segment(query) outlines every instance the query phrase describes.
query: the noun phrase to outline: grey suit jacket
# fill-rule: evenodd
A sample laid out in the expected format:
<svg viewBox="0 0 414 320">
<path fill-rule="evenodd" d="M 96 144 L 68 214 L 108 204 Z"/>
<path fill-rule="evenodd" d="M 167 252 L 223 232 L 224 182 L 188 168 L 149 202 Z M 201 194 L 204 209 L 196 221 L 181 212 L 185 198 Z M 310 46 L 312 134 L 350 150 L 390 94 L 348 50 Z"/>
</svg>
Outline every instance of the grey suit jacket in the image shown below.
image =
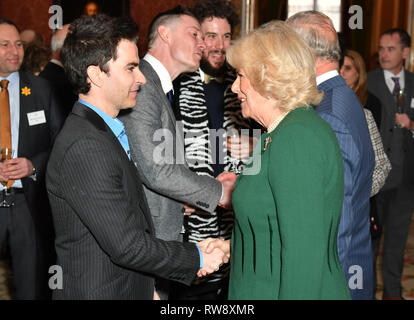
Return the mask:
<svg viewBox="0 0 414 320">
<path fill-rule="evenodd" d="M 160 80 L 155 71 L 147 61 L 141 60 L 140 68 L 147 81 L 141 88 L 137 96 L 137 103 L 135 107 L 120 114 L 120 120 L 124 122 L 129 140 L 133 158 L 143 183 L 154 223 L 157 237 L 166 240 L 179 240 L 183 221 L 183 202 L 191 204 L 212 213 L 220 200 L 222 191 L 221 184 L 217 180 L 204 176 L 200 176 L 190 170 L 187 165 L 184 158 L 184 140 L 181 134 L 181 130 L 176 128 L 176 119 L 169 101 L 163 91 Z"/>
<path fill-rule="evenodd" d="M 63 290 L 54 290 L 54 299 L 153 299 L 154 279 L 152 275 L 188 284 L 194 279 L 200 263 L 198 251 L 194 243 L 166 242 L 155 238 L 153 225 L 141 182 L 132 163 L 112 131 L 93 110 L 77 102 L 74 107 L 55 143 L 48 164 L 46 180 L 56 233 L 55 245 L 58 258 L 57 264 L 61 266 L 63 271 Z"/>
<path fill-rule="evenodd" d="M 382 102 L 381 119 L 380 133 L 383 141 L 384 149 L 392 165 L 392 169 L 382 190 L 394 188 L 402 184 L 414 186 L 414 140 L 412 132 L 406 129 L 394 128 L 395 121 L 396 103 L 391 93 L 386 84 L 383 69 L 380 68 L 368 73 L 367 78 L 368 91 L 377 97 Z M 403 106 L 403 113 L 407 114 L 411 120 L 414 120 L 414 110 L 412 102 L 414 98 L 414 74 L 405 69 L 405 82 Z"/>
</svg>

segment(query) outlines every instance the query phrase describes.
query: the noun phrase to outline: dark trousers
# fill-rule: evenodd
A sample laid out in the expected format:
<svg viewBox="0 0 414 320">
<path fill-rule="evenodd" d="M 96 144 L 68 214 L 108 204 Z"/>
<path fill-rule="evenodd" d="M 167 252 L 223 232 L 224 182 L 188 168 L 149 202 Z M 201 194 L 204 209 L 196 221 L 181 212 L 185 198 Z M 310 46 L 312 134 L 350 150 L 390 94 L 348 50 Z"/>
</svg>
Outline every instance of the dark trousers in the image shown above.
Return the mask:
<svg viewBox="0 0 414 320">
<path fill-rule="evenodd" d="M 227 278 L 214 282 L 203 282 L 199 284 L 192 284 L 191 286 L 187 286 L 179 283 L 173 282 L 171 286 L 170 291 L 169 300 L 219 300 L 217 301 L 227 300 L 228 292 L 228 284 L 229 279 Z"/>
<path fill-rule="evenodd" d="M 402 291 L 401 280 L 403 269 L 405 248 L 408 236 L 412 214 L 414 209 L 414 190 L 412 187 L 400 186 L 400 187 L 380 192 L 377 196 L 377 206 L 380 222 L 383 227 L 383 235 L 382 274 L 384 286 L 383 296 L 388 297 L 402 297 Z M 377 257 L 380 245 L 381 238 L 377 238 L 373 243 L 374 256 Z"/>
<path fill-rule="evenodd" d="M 40 277 L 39 278 L 38 243 L 35 228 L 32 216 L 25 200 L 24 194 L 15 194 L 5 196 L 5 200 L 10 203 L 14 202 L 14 205 L 8 208 L 0 208 L 0 252 L 8 251 L 11 257 L 11 267 L 12 269 L 15 298 L 24 300 L 41 299 L 41 286 L 39 285 Z M 2 192 L 0 192 L 0 196 L 3 200 Z"/>
</svg>

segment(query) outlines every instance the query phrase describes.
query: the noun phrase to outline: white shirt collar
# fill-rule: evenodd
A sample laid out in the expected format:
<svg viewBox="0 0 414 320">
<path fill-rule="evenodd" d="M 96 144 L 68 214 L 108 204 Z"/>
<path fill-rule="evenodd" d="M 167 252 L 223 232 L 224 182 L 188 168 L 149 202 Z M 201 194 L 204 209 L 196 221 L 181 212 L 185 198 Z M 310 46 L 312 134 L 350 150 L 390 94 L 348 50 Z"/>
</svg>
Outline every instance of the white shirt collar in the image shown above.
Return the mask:
<svg viewBox="0 0 414 320">
<path fill-rule="evenodd" d="M 61 63 L 62 62 L 56 59 L 51 59 L 50 62 L 55 64 L 63 68 L 64 68 L 63 64 Z"/>
<path fill-rule="evenodd" d="M 202 82 L 204 82 L 205 78 L 205 73 L 201 70 L 203 69 L 199 68 L 199 71 Z"/>
<path fill-rule="evenodd" d="M 402 68 L 400 72 L 396 75 L 395 75 L 391 72 L 387 70 L 384 69 L 384 76 L 387 78 L 397 77 L 402 78 L 404 77 L 404 68 Z"/>
<path fill-rule="evenodd" d="M 1 77 L 0 76 L 0 80 L 7 80 L 9 81 L 8 88 L 9 90 L 12 87 L 16 86 L 19 87 L 20 85 L 19 81 L 20 77 L 19 76 L 19 72 L 17 71 L 10 74 L 6 77 L 5 78 Z"/>
<path fill-rule="evenodd" d="M 318 86 L 322 83 L 326 81 L 339 75 L 338 71 L 336 70 L 331 70 L 316 77 L 316 81 Z"/>
<path fill-rule="evenodd" d="M 384 76 L 386 84 L 390 91 L 391 92 L 393 91 L 395 84 L 395 83 L 392 79 L 392 78 L 397 77 L 399 78 L 399 84 L 401 89 L 403 90 L 405 87 L 405 75 L 404 68 L 402 68 L 400 72 L 396 75 L 389 71 L 384 69 Z"/>
<path fill-rule="evenodd" d="M 171 77 L 168 71 L 160 61 L 151 55 L 151 54 L 147 53 L 144 57 L 143 59 L 147 61 L 153 68 L 157 74 L 160 79 L 163 90 L 166 95 L 169 91 L 173 90 L 173 86 L 172 82 Z"/>
</svg>

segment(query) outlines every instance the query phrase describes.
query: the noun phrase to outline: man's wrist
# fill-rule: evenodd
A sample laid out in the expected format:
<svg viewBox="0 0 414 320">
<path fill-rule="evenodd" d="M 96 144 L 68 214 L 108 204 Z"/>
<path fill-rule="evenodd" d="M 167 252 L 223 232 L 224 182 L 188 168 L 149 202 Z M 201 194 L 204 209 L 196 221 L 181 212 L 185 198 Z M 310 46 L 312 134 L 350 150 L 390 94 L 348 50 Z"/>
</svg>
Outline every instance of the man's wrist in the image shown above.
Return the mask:
<svg viewBox="0 0 414 320">
<path fill-rule="evenodd" d="M 200 260 L 200 269 L 204 268 L 203 267 L 203 255 L 201 250 L 199 246 L 196 244 L 197 249 L 198 249 Z"/>
</svg>

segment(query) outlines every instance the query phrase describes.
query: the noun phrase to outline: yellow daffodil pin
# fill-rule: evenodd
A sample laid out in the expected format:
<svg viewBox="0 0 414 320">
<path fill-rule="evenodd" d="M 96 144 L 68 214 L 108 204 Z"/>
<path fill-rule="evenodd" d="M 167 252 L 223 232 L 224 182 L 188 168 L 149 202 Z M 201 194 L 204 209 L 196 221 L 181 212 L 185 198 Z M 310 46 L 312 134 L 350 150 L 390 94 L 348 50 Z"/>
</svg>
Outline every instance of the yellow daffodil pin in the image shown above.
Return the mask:
<svg viewBox="0 0 414 320">
<path fill-rule="evenodd" d="M 22 92 L 22 96 L 23 95 L 27 96 L 31 94 L 31 89 L 26 86 L 20 90 L 22 90 L 21 94 Z"/>
</svg>

